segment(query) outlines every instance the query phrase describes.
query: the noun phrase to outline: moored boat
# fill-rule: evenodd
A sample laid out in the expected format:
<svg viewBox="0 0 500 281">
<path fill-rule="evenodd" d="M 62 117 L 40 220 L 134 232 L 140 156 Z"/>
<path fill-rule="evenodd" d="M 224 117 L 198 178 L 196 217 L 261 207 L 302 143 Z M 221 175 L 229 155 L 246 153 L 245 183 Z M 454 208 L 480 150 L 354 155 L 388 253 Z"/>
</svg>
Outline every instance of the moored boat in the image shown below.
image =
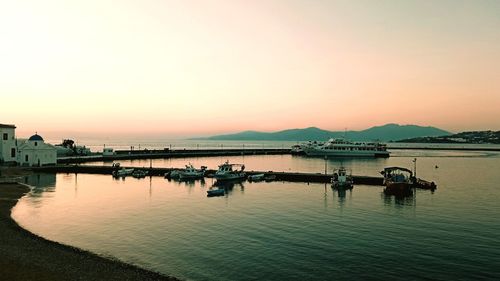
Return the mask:
<svg viewBox="0 0 500 281">
<path fill-rule="evenodd" d="M 259 174 L 249 175 L 247 179 L 249 180 L 247 181 L 252 181 L 254 182 L 261 181 L 265 179 L 265 174 L 261 173 L 263 174 Z"/>
<path fill-rule="evenodd" d="M 214 189 L 211 189 L 207 191 L 207 197 L 221 196 L 225 195 L 225 190 L 222 188 L 218 188 Z"/>
<path fill-rule="evenodd" d="M 341 166 L 340 168 L 335 171 L 334 170 L 333 176 L 331 181 L 332 185 L 331 184 L 332 188 L 339 189 L 349 189 L 353 188 L 353 180 L 352 175 L 348 175 L 346 170 L 345 167 Z"/>
<path fill-rule="evenodd" d="M 275 180 L 276 180 L 276 175 L 269 175 L 269 174 L 265 176 L 264 179 L 266 182 L 271 182 Z"/>
<path fill-rule="evenodd" d="M 172 170 L 164 174 L 164 177 L 168 179 L 178 179 L 180 176 L 181 171 L 176 169 L 175 169 L 173 170 Z"/>
<path fill-rule="evenodd" d="M 229 180 L 244 179 L 246 176 L 245 171 L 244 173 L 245 166 L 241 164 L 230 164 L 227 160 L 224 164 L 220 165 L 219 166 L 217 171 L 214 175 L 214 178 L 218 180 Z"/>
<path fill-rule="evenodd" d="M 196 179 L 203 178 L 207 167 L 206 166 L 202 166 L 201 169 L 195 169 L 193 165 L 191 163 L 187 165 L 186 164 L 186 169 L 183 171 L 179 171 L 179 179 L 183 180 L 192 179 Z"/>
<path fill-rule="evenodd" d="M 134 170 L 133 168 L 128 168 L 130 169 L 125 168 L 121 168 L 121 169 L 116 170 L 112 172 L 112 175 L 115 177 L 125 177 L 133 174 Z"/>
<path fill-rule="evenodd" d="M 411 194 L 411 188 L 414 182 L 413 172 L 407 168 L 399 167 L 387 167 L 380 173 L 384 175 L 384 184 L 386 187 L 384 192 L 388 194 L 401 195 Z"/>
<path fill-rule="evenodd" d="M 147 177 L 145 176 L 149 173 L 147 171 L 141 170 L 134 170 L 132 174 L 132 177 L 137 178 L 142 178 Z"/>
</svg>

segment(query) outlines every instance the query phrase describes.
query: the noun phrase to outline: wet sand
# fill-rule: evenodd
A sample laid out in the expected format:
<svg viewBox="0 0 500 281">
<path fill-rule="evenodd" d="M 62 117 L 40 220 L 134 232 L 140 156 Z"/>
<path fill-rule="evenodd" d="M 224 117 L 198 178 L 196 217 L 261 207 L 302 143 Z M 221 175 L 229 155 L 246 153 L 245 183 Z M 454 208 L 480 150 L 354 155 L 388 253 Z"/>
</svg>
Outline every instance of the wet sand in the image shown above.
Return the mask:
<svg viewBox="0 0 500 281">
<path fill-rule="evenodd" d="M 175 278 L 166 276 L 118 261 L 102 257 L 87 251 L 82 250 L 50 241 L 29 232 L 20 227 L 11 217 L 11 210 L 20 198 L 29 191 L 29 187 L 14 183 L 0 183 L 0 280 L 128 280 L 179 280 Z"/>
</svg>

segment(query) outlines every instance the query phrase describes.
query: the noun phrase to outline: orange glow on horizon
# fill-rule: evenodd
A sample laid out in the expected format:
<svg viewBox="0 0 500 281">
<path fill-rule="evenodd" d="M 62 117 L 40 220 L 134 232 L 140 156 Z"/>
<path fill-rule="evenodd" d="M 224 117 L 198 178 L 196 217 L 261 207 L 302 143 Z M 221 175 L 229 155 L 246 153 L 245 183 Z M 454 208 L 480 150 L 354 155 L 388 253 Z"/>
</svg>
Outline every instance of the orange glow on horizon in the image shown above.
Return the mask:
<svg viewBox="0 0 500 281">
<path fill-rule="evenodd" d="M 477 1 L 457 4 L 453 1 L 428 2 L 408 1 L 397 4 L 391 1 L 323 2 L 297 1 L 164 1 L 160 0 L 136 1 L 24 1 L 5 2 L 0 12 L 0 85 L 1 123 L 15 123 L 18 128 L 18 135 L 37 131 L 60 136 L 73 132 L 96 135 L 153 135 L 190 136 L 237 132 L 245 130 L 273 131 L 314 126 L 331 130 L 359 130 L 387 123 L 429 125 L 452 131 L 500 129 L 500 83 L 500 37 L 499 2 Z"/>
</svg>

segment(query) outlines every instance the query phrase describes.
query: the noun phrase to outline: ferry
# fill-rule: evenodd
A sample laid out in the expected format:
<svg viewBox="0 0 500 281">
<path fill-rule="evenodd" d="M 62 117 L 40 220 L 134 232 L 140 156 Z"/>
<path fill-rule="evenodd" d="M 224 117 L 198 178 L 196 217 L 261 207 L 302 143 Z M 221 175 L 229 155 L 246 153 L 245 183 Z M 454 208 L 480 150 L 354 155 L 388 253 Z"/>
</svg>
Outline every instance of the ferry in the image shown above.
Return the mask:
<svg viewBox="0 0 500 281">
<path fill-rule="evenodd" d="M 388 158 L 390 153 L 387 150 L 387 145 L 376 142 L 352 142 L 348 140 L 342 139 L 331 139 L 323 144 L 317 145 L 308 145 L 304 146 L 304 151 L 307 156 L 314 156 L 337 157 L 377 157 Z"/>
</svg>

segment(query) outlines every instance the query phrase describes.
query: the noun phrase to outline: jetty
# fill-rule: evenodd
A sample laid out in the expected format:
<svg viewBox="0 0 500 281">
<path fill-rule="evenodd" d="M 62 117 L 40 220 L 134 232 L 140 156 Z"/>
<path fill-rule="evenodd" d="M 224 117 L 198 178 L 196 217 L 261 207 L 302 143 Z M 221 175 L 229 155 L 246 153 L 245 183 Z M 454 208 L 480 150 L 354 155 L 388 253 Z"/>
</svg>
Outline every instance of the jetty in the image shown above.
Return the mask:
<svg viewBox="0 0 500 281">
<path fill-rule="evenodd" d="M 123 160 L 150 159 L 184 158 L 189 157 L 203 157 L 226 156 L 257 155 L 281 155 L 290 154 L 291 150 L 290 149 L 280 148 L 236 149 L 183 149 L 171 150 L 167 148 L 161 149 L 150 150 L 146 149 L 142 150 L 118 150 L 114 152 L 114 155 L 106 155 L 98 154 L 86 156 L 80 156 L 58 157 L 57 162 L 59 164 L 83 163 L 90 162 Z"/>
<path fill-rule="evenodd" d="M 311 183 L 330 183 L 334 174 L 316 173 L 288 172 L 266 171 L 246 171 L 246 175 L 267 174 L 265 175 L 275 177 L 276 181 L 298 182 Z M 110 175 L 119 168 L 110 166 L 80 165 L 58 165 L 54 166 L 35 167 L 31 169 L 36 172 L 57 173 L 91 174 Z M 354 184 L 370 185 L 377 186 L 383 186 L 384 182 L 383 177 L 375 176 L 352 175 Z M 147 176 L 160 176 L 162 177 L 173 170 L 184 170 L 181 168 L 171 168 L 149 167 L 122 167 L 121 168 L 147 171 Z M 425 189 L 436 189 L 435 185 L 430 185 L 427 181 L 419 179 L 419 184 L 414 187 Z M 210 170 L 206 170 L 207 178 L 214 174 L 217 170 Z"/>
</svg>

